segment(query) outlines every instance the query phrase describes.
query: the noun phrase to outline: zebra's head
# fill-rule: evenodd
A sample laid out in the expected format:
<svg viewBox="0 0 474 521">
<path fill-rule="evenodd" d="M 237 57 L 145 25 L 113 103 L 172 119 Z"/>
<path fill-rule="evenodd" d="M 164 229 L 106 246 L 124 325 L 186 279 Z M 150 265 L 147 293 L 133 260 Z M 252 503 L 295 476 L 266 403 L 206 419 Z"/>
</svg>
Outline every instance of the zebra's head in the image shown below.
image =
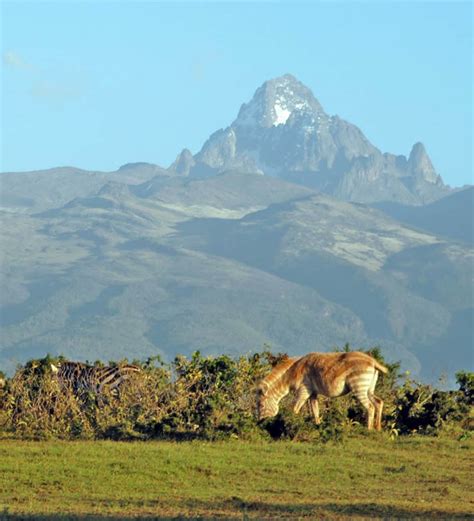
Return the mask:
<svg viewBox="0 0 474 521">
<path fill-rule="evenodd" d="M 257 389 L 257 404 L 256 411 L 257 421 L 261 421 L 268 418 L 275 416 L 278 412 L 279 408 L 277 401 L 272 398 L 271 393 L 269 393 L 269 387 L 263 382 Z"/>
</svg>

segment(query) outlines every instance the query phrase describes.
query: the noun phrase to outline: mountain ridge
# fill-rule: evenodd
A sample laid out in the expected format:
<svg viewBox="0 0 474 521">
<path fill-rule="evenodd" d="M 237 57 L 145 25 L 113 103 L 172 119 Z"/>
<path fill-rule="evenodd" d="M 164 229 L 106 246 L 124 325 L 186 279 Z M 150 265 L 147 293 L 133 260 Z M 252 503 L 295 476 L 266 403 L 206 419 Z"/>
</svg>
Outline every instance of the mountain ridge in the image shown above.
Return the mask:
<svg viewBox="0 0 474 521">
<path fill-rule="evenodd" d="M 448 194 L 449 190 L 435 170 L 423 145 L 419 142 L 414 144 L 408 158 L 382 152 L 369 141 L 358 127 L 336 116 L 328 116 L 309 88 L 288 74 L 268 81 L 259 87 L 250 101 L 242 105 L 236 119 L 226 128 L 213 133 L 194 156 L 185 148 L 169 169 L 180 174 L 200 177 L 213 175 L 227 169 L 236 168 L 278 177 L 312 187 L 344 200 L 360 202 L 395 201 L 407 204 L 423 204 Z"/>
</svg>

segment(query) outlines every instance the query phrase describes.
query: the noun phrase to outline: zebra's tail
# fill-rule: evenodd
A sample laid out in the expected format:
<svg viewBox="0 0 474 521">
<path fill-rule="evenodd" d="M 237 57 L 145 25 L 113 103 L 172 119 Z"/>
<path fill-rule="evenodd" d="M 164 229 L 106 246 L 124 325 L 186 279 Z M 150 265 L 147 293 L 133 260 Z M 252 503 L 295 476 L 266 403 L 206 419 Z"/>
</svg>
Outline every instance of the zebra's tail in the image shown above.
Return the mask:
<svg viewBox="0 0 474 521">
<path fill-rule="evenodd" d="M 379 363 L 378 361 L 374 359 L 374 365 L 377 370 L 385 374 L 389 373 L 388 372 L 388 368 Z"/>
</svg>

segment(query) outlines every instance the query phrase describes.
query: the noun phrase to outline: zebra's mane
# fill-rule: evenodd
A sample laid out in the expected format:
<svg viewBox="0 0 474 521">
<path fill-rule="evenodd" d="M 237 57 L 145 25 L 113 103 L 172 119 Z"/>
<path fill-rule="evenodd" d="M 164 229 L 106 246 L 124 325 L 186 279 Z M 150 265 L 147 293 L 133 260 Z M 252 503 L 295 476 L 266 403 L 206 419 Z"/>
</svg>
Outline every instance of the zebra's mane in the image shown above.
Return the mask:
<svg viewBox="0 0 474 521">
<path fill-rule="evenodd" d="M 141 368 L 137 365 L 125 363 L 114 365 L 95 365 L 89 364 L 82 362 L 71 361 L 63 361 L 58 364 L 58 368 L 83 368 L 98 371 L 108 370 L 112 369 L 123 370 L 127 371 L 127 370 L 139 372 L 141 371 Z"/>
<path fill-rule="evenodd" d="M 259 385 L 259 389 L 265 394 L 272 391 L 277 387 L 281 387 L 285 385 L 290 385 L 282 380 L 284 376 L 288 370 L 300 357 L 288 357 L 281 362 L 273 368 L 269 375 L 266 376 Z"/>
<path fill-rule="evenodd" d="M 58 364 L 59 367 L 71 366 L 86 367 L 94 367 L 90 364 L 88 364 L 83 362 L 73 361 L 65 360 L 67 361 L 63 361 Z"/>
</svg>

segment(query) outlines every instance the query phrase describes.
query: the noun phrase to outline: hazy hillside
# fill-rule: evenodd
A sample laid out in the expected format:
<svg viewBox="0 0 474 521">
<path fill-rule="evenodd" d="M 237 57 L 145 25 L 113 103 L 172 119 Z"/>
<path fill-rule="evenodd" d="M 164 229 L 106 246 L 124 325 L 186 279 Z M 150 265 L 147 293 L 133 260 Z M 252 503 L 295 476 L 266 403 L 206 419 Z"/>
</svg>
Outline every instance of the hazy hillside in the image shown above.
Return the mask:
<svg viewBox="0 0 474 521">
<path fill-rule="evenodd" d="M 235 218 L 267 207 L 271 204 L 286 201 L 314 193 L 311 189 L 285 182 L 265 176 L 249 174 L 239 171 L 229 171 L 212 177 L 203 179 L 175 178 L 171 180 L 161 177 L 155 177 L 148 182 L 133 189 L 133 193 L 143 198 L 156 201 L 169 208 L 174 208 L 180 211 L 193 216 L 210 216 Z"/>
<path fill-rule="evenodd" d="M 10 366 L 16 361 L 48 352 L 62 352 L 73 358 L 132 356 L 147 356 L 159 352 L 170 358 L 176 353 L 201 349 L 207 352 L 230 352 L 249 351 L 269 342 L 276 348 L 303 351 L 317 340 L 320 346 L 343 343 L 348 336 L 362 342 L 366 339 L 362 324 L 354 314 L 335 303 L 329 302 L 312 290 L 243 264 L 188 249 L 179 244 L 176 225 L 189 218 L 186 214 L 171 210 L 147 199 L 117 193 L 76 200 L 62 208 L 33 216 L 3 214 L 5 235 L 3 240 L 6 254 L 3 260 L 5 296 L 2 301 L 2 362 Z M 314 315 L 325 316 L 324 322 L 314 321 Z"/>
<path fill-rule="evenodd" d="M 315 289 L 320 295 L 349 309 L 363 321 L 366 332 L 370 338 L 379 338 L 407 346 L 413 352 L 422 353 L 427 359 L 430 346 L 439 338 L 445 336 L 453 321 L 458 322 L 456 335 L 464 338 L 464 342 L 451 347 L 451 354 L 445 353 L 446 359 L 469 362 L 468 352 L 472 343 L 472 325 L 467 319 L 459 323 L 459 316 L 467 317 L 472 306 L 472 249 L 446 243 L 431 235 L 407 228 L 376 211 L 360 205 L 351 205 L 320 195 L 285 204 L 276 205 L 237 221 L 197 220 L 181 225 L 187 243 L 202 250 L 225 256 L 271 272 L 287 280 Z M 436 366 L 444 356 L 440 353 L 429 367 Z"/>
<path fill-rule="evenodd" d="M 452 245 L 429 234 L 408 228 L 374 209 L 362 205 L 348 204 L 272 178 L 233 173 L 212 178 L 191 180 L 155 178 L 135 187 L 108 182 L 94 196 L 76 198 L 59 208 L 30 215 L 2 212 L 2 348 L 0 358 L 3 367 L 12 368 L 17 361 L 51 352 L 82 359 L 145 356 L 160 353 L 167 358 L 199 348 L 206 353 L 251 351 L 268 342 L 273 348 L 299 354 L 314 349 L 326 350 L 349 341 L 356 345 L 381 344 L 390 358 L 403 360 L 405 366 L 417 372 L 431 346 L 459 335 L 469 336 L 469 324 L 462 320 L 469 305 L 469 250 Z M 458 368 L 468 363 L 465 344 L 437 354 L 437 363 L 455 360 Z M 440 276 L 440 285 L 422 283 Z M 417 273 L 424 273 L 428 279 L 417 279 Z M 453 331 L 453 320 L 460 326 Z"/>
<path fill-rule="evenodd" d="M 398 220 L 408 224 L 428 231 L 435 234 L 466 242 L 471 245 L 474 243 L 474 187 L 467 187 L 430 204 L 416 207 L 387 202 L 374 204 L 374 206 L 382 210 L 389 215 Z"/>
<path fill-rule="evenodd" d="M 0 208 L 5 211 L 24 212 L 35 212 L 50 208 L 54 208 L 63 205 L 75 197 L 83 197 L 94 194 L 105 184 L 110 181 L 114 181 L 126 184 L 138 184 L 158 175 L 169 177 L 171 173 L 155 165 L 144 163 L 125 164 L 116 172 L 103 172 L 87 171 L 71 167 L 64 167 L 28 172 L 6 172 L 0 174 Z"/>
</svg>

